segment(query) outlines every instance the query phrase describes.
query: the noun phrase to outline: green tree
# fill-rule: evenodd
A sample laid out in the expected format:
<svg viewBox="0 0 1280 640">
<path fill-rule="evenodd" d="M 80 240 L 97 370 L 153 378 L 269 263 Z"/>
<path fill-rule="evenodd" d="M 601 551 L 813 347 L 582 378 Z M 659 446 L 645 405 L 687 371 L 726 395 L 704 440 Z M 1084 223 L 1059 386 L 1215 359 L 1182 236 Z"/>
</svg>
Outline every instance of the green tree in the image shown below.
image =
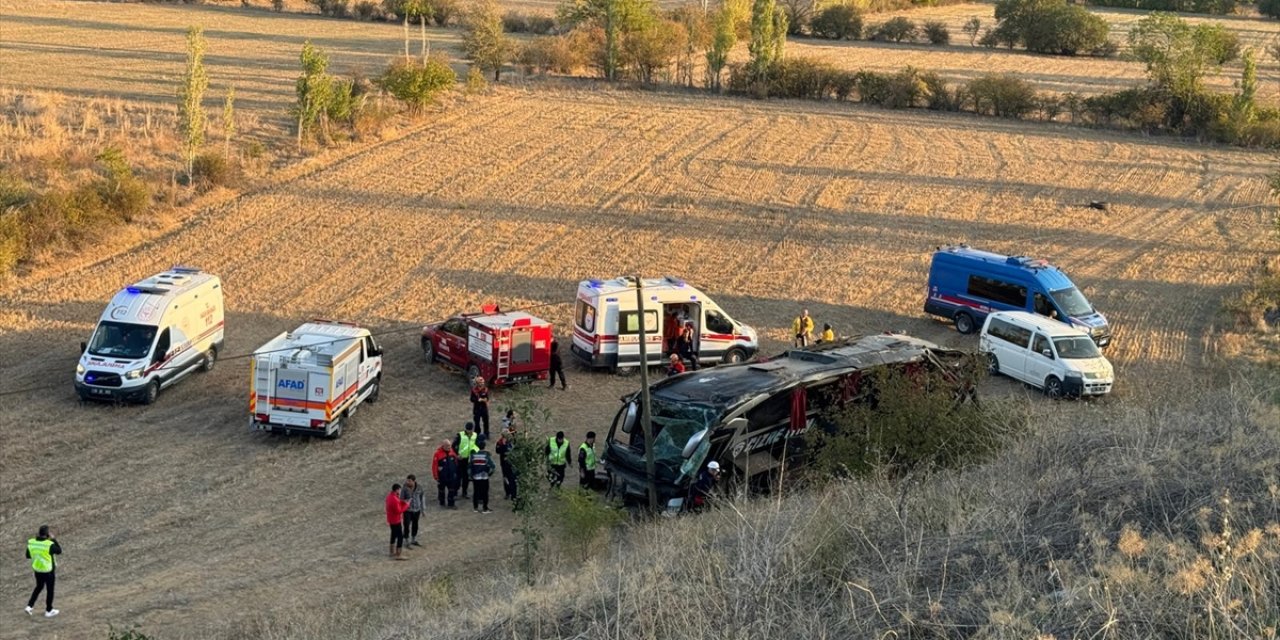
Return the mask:
<svg viewBox="0 0 1280 640">
<path fill-rule="evenodd" d="M 1207 25 L 1194 28 L 1178 16 L 1168 13 L 1156 12 L 1140 20 L 1129 33 L 1129 43 L 1132 57 L 1144 63 L 1150 80 L 1156 85 L 1185 100 L 1203 91 L 1203 79 L 1209 70 L 1221 65 L 1231 54 L 1232 41 L 1220 31 Z"/>
<path fill-rule="evenodd" d="M 203 107 L 203 98 L 208 85 L 208 78 L 203 62 L 206 45 L 201 26 L 190 26 L 187 32 L 187 54 L 186 65 L 179 92 L 179 124 L 183 140 L 183 154 L 188 181 L 191 177 L 194 160 L 204 140 L 207 117 Z"/>
<path fill-rule="evenodd" d="M 863 18 L 858 9 L 850 4 L 841 3 L 828 6 L 817 13 L 812 19 L 810 25 L 813 35 L 817 37 L 840 40 L 847 39 L 856 39 L 860 37 L 863 29 Z"/>
<path fill-rule="evenodd" d="M 485 72 L 492 72 L 494 81 L 499 81 L 502 67 L 511 60 L 515 52 L 514 42 L 503 32 L 502 15 L 495 0 L 479 0 L 464 17 L 462 40 L 463 50 L 469 60 Z"/>
<path fill-rule="evenodd" d="M 726 5 L 718 11 L 715 16 L 710 45 L 705 54 L 707 63 L 706 70 L 708 87 L 716 91 L 720 91 L 723 71 L 727 63 L 729 54 L 737 40 L 734 12 Z"/>
<path fill-rule="evenodd" d="M 607 80 L 616 80 L 622 67 L 622 42 L 625 35 L 649 28 L 657 19 L 654 6 L 651 0 L 570 0 L 558 8 L 558 16 L 561 23 L 573 27 L 585 25 L 598 28 L 603 32 L 603 43 L 597 57 L 604 76 Z"/>
<path fill-rule="evenodd" d="M 668 20 L 656 20 L 643 28 L 627 34 L 623 40 L 622 61 L 625 67 L 633 69 L 640 81 L 646 84 L 652 84 L 656 81 L 658 72 L 669 68 L 684 47 L 687 36 L 681 24 Z"/>
<path fill-rule="evenodd" d="M 391 95 L 405 103 L 412 113 L 419 113 L 427 106 L 433 102 L 440 93 L 456 84 L 457 80 L 456 74 L 446 60 L 438 56 L 433 56 L 424 62 L 412 59 L 394 60 L 378 80 L 379 85 Z"/>
<path fill-rule="evenodd" d="M 302 74 L 295 83 L 297 102 L 295 107 L 298 141 L 300 148 L 305 133 L 319 131 L 327 138 L 329 107 L 334 100 L 336 89 L 334 79 L 327 73 L 328 57 L 323 51 L 313 46 L 308 39 L 304 44 L 300 57 L 302 68 Z"/>
<path fill-rule="evenodd" d="M 405 58 L 411 57 L 409 24 L 411 18 L 416 18 L 420 28 L 421 50 L 421 56 L 424 61 L 428 58 L 429 50 L 425 28 L 427 21 L 433 16 L 433 9 L 429 0 L 384 0 L 383 5 L 385 10 L 401 19 L 403 31 Z"/>
<path fill-rule="evenodd" d="M 1243 69 L 1238 93 L 1236 97 L 1235 105 L 1238 124 L 1245 124 L 1253 122 L 1256 116 L 1256 96 L 1258 87 L 1256 55 L 1254 49 L 1247 49 L 1243 55 Z"/>
<path fill-rule="evenodd" d="M 231 141 L 236 129 L 234 110 L 235 92 L 234 85 L 230 85 L 227 90 L 222 111 L 222 125 L 224 141 L 224 158 L 230 160 L 230 147 Z"/>
<path fill-rule="evenodd" d="M 689 87 L 694 87 L 695 59 L 699 53 L 706 50 L 711 44 L 713 27 L 712 22 L 713 18 L 691 4 L 674 9 L 669 15 L 671 20 L 680 26 L 684 33 L 683 41 L 676 62 L 676 83 Z"/>
<path fill-rule="evenodd" d="M 962 28 L 963 33 L 964 33 L 970 37 L 970 45 L 973 46 L 976 42 L 978 36 L 982 28 L 982 20 L 978 17 L 973 17 L 964 24 Z"/>
<path fill-rule="evenodd" d="M 766 81 L 776 62 L 781 59 L 787 31 L 787 18 L 785 12 L 777 7 L 775 0 L 755 0 L 752 7 L 751 20 L 751 39 L 748 45 L 749 59 L 749 74 L 753 81 L 760 82 Z"/>
</svg>

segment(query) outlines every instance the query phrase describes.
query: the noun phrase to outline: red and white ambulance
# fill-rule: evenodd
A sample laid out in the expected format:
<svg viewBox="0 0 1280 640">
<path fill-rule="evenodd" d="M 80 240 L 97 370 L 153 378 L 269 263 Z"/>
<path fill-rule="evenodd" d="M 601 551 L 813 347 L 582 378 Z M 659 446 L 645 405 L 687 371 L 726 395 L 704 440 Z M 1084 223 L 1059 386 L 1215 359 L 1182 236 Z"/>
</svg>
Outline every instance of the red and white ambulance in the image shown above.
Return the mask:
<svg viewBox="0 0 1280 640">
<path fill-rule="evenodd" d="M 644 279 L 641 284 L 644 307 L 647 358 L 650 366 L 664 364 L 664 353 L 673 325 L 689 322 L 694 325 L 695 349 L 701 362 L 706 364 L 742 362 L 752 357 L 759 348 L 757 333 L 754 329 L 733 319 L 710 298 L 695 287 L 678 278 L 669 276 L 659 279 Z M 608 280 L 585 280 L 579 284 L 574 316 L 573 354 L 588 366 L 603 368 L 635 367 L 640 364 L 639 347 L 640 314 L 636 293 L 636 278 L 625 276 Z M 668 321 L 668 315 L 678 318 L 678 323 Z"/>
<path fill-rule="evenodd" d="M 482 376 L 492 387 L 534 380 L 545 380 L 549 371 L 553 330 L 551 323 L 524 312 L 501 312 L 497 305 L 484 305 L 480 313 L 458 315 L 443 322 L 424 327 L 421 336 L 421 344 L 427 363 L 440 362 L 465 372 L 469 381 Z"/>
</svg>

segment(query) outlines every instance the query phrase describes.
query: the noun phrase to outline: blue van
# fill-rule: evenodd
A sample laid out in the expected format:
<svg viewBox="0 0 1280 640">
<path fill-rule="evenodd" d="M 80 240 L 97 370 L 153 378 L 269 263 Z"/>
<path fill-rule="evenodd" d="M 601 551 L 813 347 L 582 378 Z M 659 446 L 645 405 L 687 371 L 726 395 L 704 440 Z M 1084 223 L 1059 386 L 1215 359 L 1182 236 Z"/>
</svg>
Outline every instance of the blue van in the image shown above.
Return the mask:
<svg viewBox="0 0 1280 640">
<path fill-rule="evenodd" d="M 1008 256 L 980 250 L 962 245 L 939 248 L 933 256 L 929 276 L 925 312 L 953 320 L 958 331 L 965 335 L 978 330 L 989 312 L 1018 310 L 1036 313 L 1078 327 L 1087 332 L 1100 347 L 1108 345 L 1111 339 L 1111 330 L 1104 316 L 1095 310 L 1079 290 L 1064 273 L 1044 260 L 1018 256 Z"/>
</svg>

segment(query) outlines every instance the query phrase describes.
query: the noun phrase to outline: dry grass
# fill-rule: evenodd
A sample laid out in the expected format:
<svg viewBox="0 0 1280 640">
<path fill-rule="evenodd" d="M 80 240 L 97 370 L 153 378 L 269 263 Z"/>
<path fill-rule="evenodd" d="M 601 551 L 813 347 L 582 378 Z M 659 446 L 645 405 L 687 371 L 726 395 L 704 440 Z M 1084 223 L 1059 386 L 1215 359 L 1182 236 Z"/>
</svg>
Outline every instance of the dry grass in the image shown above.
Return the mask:
<svg viewBox="0 0 1280 640">
<path fill-rule="evenodd" d="M 808 39 L 791 39 L 786 47 L 789 55 L 810 57 L 831 62 L 840 68 L 854 70 L 897 71 L 908 66 L 937 72 L 945 78 L 964 81 L 989 73 L 1007 73 L 1035 83 L 1041 90 L 1094 94 L 1124 89 L 1145 82 L 1145 70 L 1141 63 L 1115 58 L 1108 59 L 1039 55 L 1022 52 L 971 46 L 961 28 L 971 17 L 981 18 L 985 28 L 994 27 L 993 8 L 988 4 L 963 4 L 866 16 L 868 24 L 877 24 L 896 15 L 905 15 L 916 21 L 934 20 L 947 24 L 952 36 L 952 45 L 939 47 L 925 44 L 905 45 L 861 41 L 837 43 Z M 1266 55 L 1268 46 L 1280 43 L 1280 21 L 1238 16 L 1185 16 L 1190 23 L 1220 22 L 1240 37 L 1242 46 L 1256 48 L 1259 54 L 1259 99 L 1272 102 L 1280 101 L 1280 63 Z M 1124 45 L 1129 29 L 1146 13 L 1130 10 L 1094 8 L 1093 12 L 1105 18 L 1112 27 L 1112 39 Z M 1238 61 L 1227 65 L 1206 83 L 1212 88 L 1230 92 L 1240 77 L 1241 65 Z"/>
<path fill-rule="evenodd" d="M 734 316 L 761 329 L 769 349 L 777 349 L 799 305 L 847 333 L 899 329 L 971 349 L 972 340 L 920 315 L 928 254 L 935 244 L 962 240 L 1000 250 L 1035 252 L 1063 264 L 1118 328 L 1112 355 L 1122 377 L 1116 399 L 1077 407 L 1086 423 L 1147 403 L 1133 391 L 1141 381 L 1193 369 L 1209 376 L 1218 357 L 1221 298 L 1241 285 L 1249 266 L 1274 249 L 1267 214 L 1266 155 L 1247 151 L 1146 141 L 1128 136 L 994 120 L 808 103 L 771 103 L 605 91 L 501 91 L 439 113 L 420 133 L 374 146 L 216 206 L 144 244 L 120 243 L 33 273 L 0 292 L 0 378 L 6 391 L 70 379 L 77 350 L 110 293 L 124 283 L 176 263 L 199 265 L 224 277 L 228 309 L 228 351 L 214 373 L 184 382 L 151 407 L 78 407 L 69 386 L 8 397 L 11 409 L 0 423 L 0 495 L 6 496 L 0 536 L 18 540 L 41 521 L 54 523 L 68 547 L 61 588 L 68 613 L 58 629 L 78 637 L 100 633 L 107 623 L 137 623 L 166 637 L 199 637 L 261 623 L 261 609 L 315 611 L 338 599 L 356 604 L 400 580 L 418 582 L 469 561 L 504 563 L 514 521 L 509 514 L 428 513 L 428 548 L 411 563 L 386 563 L 380 497 L 390 482 L 410 472 L 424 475 L 431 446 L 471 415 L 460 380 L 420 364 L 415 325 L 490 301 L 567 303 L 543 311 L 564 330 L 575 284 L 582 277 L 636 272 L 681 274 L 706 287 Z M 389 359 L 383 401 L 362 413 L 348 435 L 334 443 L 270 438 L 246 432 L 244 353 L 303 319 L 318 315 L 404 331 L 383 336 Z M 556 420 L 572 433 L 605 427 L 634 379 L 570 371 L 571 390 L 546 396 Z M 16 602 L 27 588 L 25 568 L 13 563 L 0 570 L 0 598 Z M 1073 206 L 1092 198 L 1114 203 L 1109 214 Z M 32 627 L 1 625 L 0 637 L 25 637 Z M 1019 394 L 1013 382 L 995 380 L 990 393 Z"/>
</svg>

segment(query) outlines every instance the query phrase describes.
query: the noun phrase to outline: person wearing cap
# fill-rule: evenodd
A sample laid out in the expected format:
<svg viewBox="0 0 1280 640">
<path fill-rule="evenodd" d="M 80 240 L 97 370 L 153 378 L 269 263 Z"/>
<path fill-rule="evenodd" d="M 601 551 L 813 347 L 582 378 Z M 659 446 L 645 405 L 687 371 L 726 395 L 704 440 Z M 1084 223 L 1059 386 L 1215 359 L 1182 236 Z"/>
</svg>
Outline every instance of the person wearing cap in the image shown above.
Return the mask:
<svg viewBox="0 0 1280 640">
<path fill-rule="evenodd" d="M 471 453 L 468 462 L 468 475 L 470 475 L 473 486 L 473 511 L 485 513 L 491 513 L 488 504 L 490 477 L 494 470 L 494 463 L 490 457 L 489 452 L 485 450 L 486 439 L 483 435 L 477 439 L 476 450 Z"/>
<path fill-rule="evenodd" d="M 473 409 L 473 423 L 479 428 L 485 437 L 489 436 L 490 432 L 489 403 L 489 392 L 485 380 L 481 377 L 476 377 L 472 386 L 470 397 Z"/>
<path fill-rule="evenodd" d="M 548 444 L 546 448 L 546 452 L 549 468 L 549 480 L 553 488 L 562 486 L 565 476 L 569 445 L 563 431 L 558 431 L 554 437 L 548 439 Z"/>
<path fill-rule="evenodd" d="M 711 460 L 699 474 L 691 490 L 691 497 L 688 509 L 695 512 L 706 508 L 716 484 L 720 477 L 721 471 L 719 463 Z"/>
<path fill-rule="evenodd" d="M 678 375 L 685 372 L 686 369 L 679 355 L 675 353 L 671 353 L 669 357 L 669 363 L 666 372 L 668 376 Z"/>
<path fill-rule="evenodd" d="M 26 555 L 31 561 L 36 583 L 25 609 L 27 615 L 32 615 L 34 607 L 42 590 L 45 590 L 46 619 L 59 615 L 59 610 L 53 608 L 56 574 L 55 560 L 53 556 L 61 554 L 62 550 L 58 542 L 53 538 L 48 525 L 41 525 L 38 530 L 37 536 L 27 541 Z"/>
<path fill-rule="evenodd" d="M 582 489 L 594 490 L 596 485 L 596 476 L 597 456 L 594 447 L 596 436 L 595 431 L 588 431 L 584 442 L 580 444 L 578 452 L 577 461 L 579 472 L 579 484 Z"/>
<path fill-rule="evenodd" d="M 460 469 L 461 497 L 464 499 L 468 498 L 469 474 L 466 469 L 466 465 L 472 452 L 476 450 L 476 444 L 478 435 L 475 430 L 475 423 L 467 422 L 464 426 L 464 430 L 457 435 L 453 443 L 453 447 L 459 459 Z"/>
<path fill-rule="evenodd" d="M 459 460 L 451 442 L 445 439 L 433 455 L 432 468 L 432 474 L 437 483 L 438 493 L 438 502 L 440 507 L 453 509 L 460 484 L 459 473 Z"/>
</svg>

